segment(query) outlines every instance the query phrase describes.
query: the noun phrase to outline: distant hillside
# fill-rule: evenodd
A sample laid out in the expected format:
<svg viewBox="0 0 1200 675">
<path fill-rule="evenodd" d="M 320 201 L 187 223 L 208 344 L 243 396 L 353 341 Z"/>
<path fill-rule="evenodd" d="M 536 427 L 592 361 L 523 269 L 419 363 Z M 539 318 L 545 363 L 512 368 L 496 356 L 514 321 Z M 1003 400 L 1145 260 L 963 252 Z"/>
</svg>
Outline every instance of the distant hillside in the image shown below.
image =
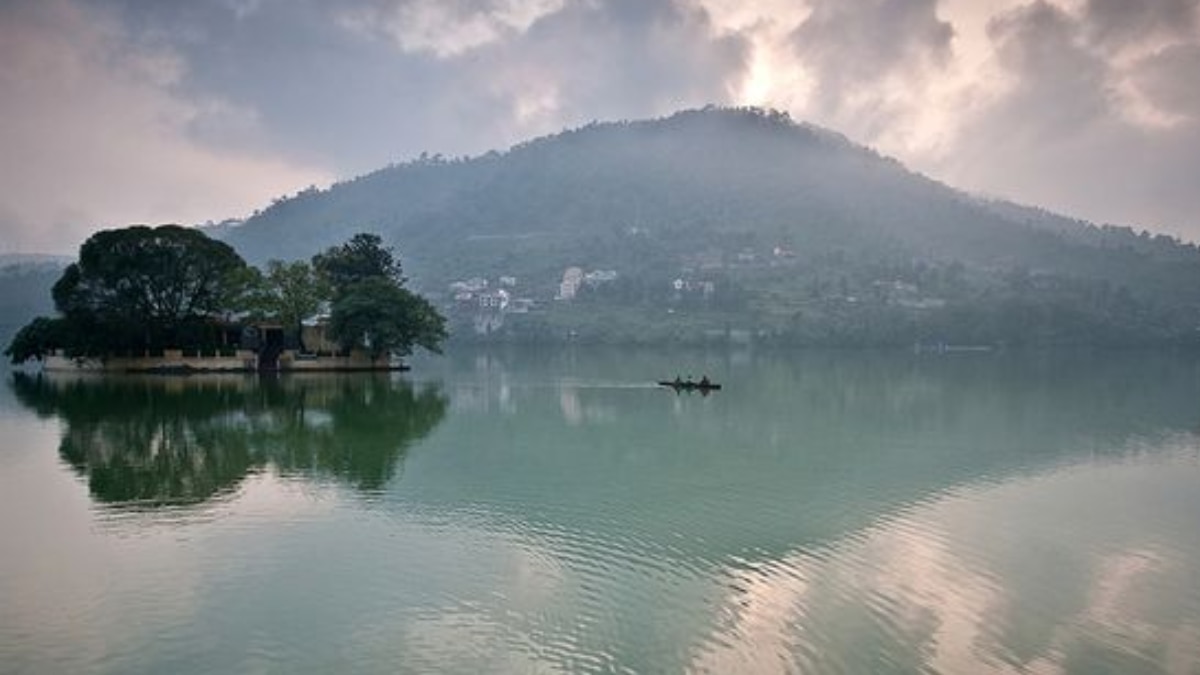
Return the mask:
<svg viewBox="0 0 1200 675">
<path fill-rule="evenodd" d="M 933 181 L 832 132 L 792 121 L 784 114 L 753 109 L 704 109 L 649 121 L 594 124 L 470 159 L 427 158 L 390 167 L 324 190 L 311 189 L 280 201 L 221 235 L 253 263 L 272 258 L 305 258 L 360 231 L 378 232 L 396 246 L 416 287 L 439 296 L 466 324 L 511 339 L 720 339 L 736 335 L 799 344 L 996 343 L 1102 343 L 1191 342 L 1200 323 L 1200 255 L 1195 246 L 1115 227 L 1099 227 L 1032 208 L 978 199 Z M 522 316 L 491 317 L 495 309 L 474 284 L 449 285 L 480 276 L 495 289 L 500 276 L 509 277 L 505 292 L 532 301 L 519 304 Z M 574 300 L 555 301 L 567 267 L 606 272 L 582 283 Z"/>
<path fill-rule="evenodd" d="M 36 316 L 52 314 L 54 310 L 50 290 L 70 260 L 62 256 L 30 254 L 0 254 L 0 345 L 5 346 L 20 327 Z"/>
<path fill-rule="evenodd" d="M 836 134 L 765 111 L 708 109 L 645 122 L 596 124 L 472 159 L 426 158 L 277 202 L 225 236 L 250 260 L 307 256 L 360 230 L 379 232 L 398 247 L 416 284 L 459 310 L 460 324 L 517 339 L 722 339 L 737 335 L 800 344 L 997 343 L 1104 343 L 1191 342 L 1200 322 L 1200 252 L 1171 238 L 1094 225 L 1035 209 L 971 197 L 913 172 Z M 459 285 L 455 304 L 449 284 L 479 276 L 495 284 L 502 276 L 516 279 L 507 292 L 532 299 L 539 311 L 495 321 L 493 308 L 473 305 L 479 287 Z M 574 301 L 554 301 L 566 267 L 609 273 L 583 285 Z"/>
</svg>

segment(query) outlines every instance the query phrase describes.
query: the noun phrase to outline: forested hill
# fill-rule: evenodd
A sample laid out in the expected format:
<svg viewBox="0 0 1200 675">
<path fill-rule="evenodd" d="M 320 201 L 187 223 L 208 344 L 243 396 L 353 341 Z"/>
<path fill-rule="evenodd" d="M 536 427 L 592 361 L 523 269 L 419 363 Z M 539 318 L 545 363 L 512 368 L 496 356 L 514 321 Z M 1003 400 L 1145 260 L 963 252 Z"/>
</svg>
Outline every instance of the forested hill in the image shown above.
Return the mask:
<svg viewBox="0 0 1200 675">
<path fill-rule="evenodd" d="M 424 158 L 279 201 L 223 236 L 253 263 L 272 258 L 304 258 L 359 231 L 376 231 L 397 247 L 416 286 L 450 301 L 449 283 L 472 277 L 518 279 L 511 292 L 534 300 L 534 315 L 487 326 L 503 336 L 568 335 L 606 339 L 713 336 L 723 329 L 799 343 L 898 343 L 917 340 L 982 343 L 1188 342 L 1200 324 L 1200 252 L 1192 245 L 1119 227 L 1099 227 L 1036 209 L 978 199 L 917 174 L 830 131 L 794 122 L 784 114 L 753 109 L 704 109 L 648 121 L 594 124 L 471 159 Z M 617 272 L 582 285 L 578 299 L 552 302 L 566 267 Z"/>
</svg>

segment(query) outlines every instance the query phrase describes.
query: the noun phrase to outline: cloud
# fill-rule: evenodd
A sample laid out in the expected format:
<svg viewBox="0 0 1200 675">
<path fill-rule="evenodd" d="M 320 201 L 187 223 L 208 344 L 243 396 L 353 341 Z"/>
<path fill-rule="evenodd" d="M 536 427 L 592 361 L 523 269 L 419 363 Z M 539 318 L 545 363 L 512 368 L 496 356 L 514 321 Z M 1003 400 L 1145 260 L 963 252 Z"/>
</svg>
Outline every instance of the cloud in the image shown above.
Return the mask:
<svg viewBox="0 0 1200 675">
<path fill-rule="evenodd" d="M 950 45 L 954 32 L 951 25 L 937 18 L 937 0 L 862 0 L 847 3 L 834 0 L 815 0 L 810 14 L 793 32 L 796 50 L 806 65 L 815 70 L 822 86 L 840 92 L 851 86 L 867 86 L 895 72 L 944 63 L 950 54 Z"/>
<path fill-rule="evenodd" d="M 1179 116 L 1181 121 L 1200 122 L 1200 87 L 1190 86 L 1179 86 L 1181 82 L 1192 81 L 1200 72 L 1200 44 L 1190 43 L 1171 46 L 1135 63 L 1131 69 L 1131 78 L 1139 93 L 1159 111 L 1165 114 Z"/>
<path fill-rule="evenodd" d="M 394 40 L 402 50 L 410 52 L 427 52 L 443 58 L 452 57 L 524 32 L 538 19 L 561 9 L 565 0 L 378 0 L 362 6 L 349 9 L 342 14 L 342 21 L 350 28 L 367 33 L 381 33 Z"/>
<path fill-rule="evenodd" d="M 1189 39 L 1195 36 L 1198 0 L 1140 0 L 1133 2 L 1126 0 L 1086 0 L 1083 9 L 1083 20 L 1088 38 L 1095 43 L 1111 47 L 1120 47 L 1135 43 L 1142 43 L 1164 39 Z"/>
<path fill-rule="evenodd" d="M 951 184 L 1104 222 L 1119 222 L 1200 238 L 1200 196 L 1184 184 L 1200 167 L 1200 133 L 1196 129 L 1197 93 L 1189 83 L 1200 76 L 1200 41 L 1197 0 L 1150 0 L 1134 3 L 1105 0 L 1011 0 L 983 5 L 965 0 L 814 0 L 791 12 L 792 28 L 782 31 L 783 14 L 772 2 L 734 6 L 724 0 L 701 0 L 724 26 L 748 39 L 750 56 L 738 101 L 781 106 L 798 118 L 830 126 Z"/>
<path fill-rule="evenodd" d="M 986 114 L 1003 122 L 1005 136 L 1028 135 L 1039 142 L 1061 138 L 1106 116 L 1111 103 L 1106 93 L 1107 64 L 1076 43 L 1076 23 L 1062 10 L 1046 2 L 1040 1 L 994 18 L 989 24 L 988 34 L 995 48 L 997 58 L 1013 85 L 1007 94 Z"/>
<path fill-rule="evenodd" d="M 720 31 L 702 8 L 671 0 L 607 0 L 600 2 L 510 1 L 455 3 L 445 6 L 414 2 L 394 2 L 371 5 L 368 14 L 382 12 L 396 21 L 370 21 L 377 29 L 367 31 L 361 23 L 350 22 L 351 29 L 385 39 L 394 49 L 392 60 L 397 65 L 425 56 L 418 69 L 435 75 L 416 108 L 396 113 L 415 120 L 418 137 L 403 142 L 413 155 L 416 149 L 452 154 L 485 152 L 590 121 L 662 115 L 683 108 L 730 100 L 732 88 L 743 70 L 746 44 L 739 36 Z"/>
<path fill-rule="evenodd" d="M 1200 236 L 1200 196 L 1185 184 L 1200 169 L 1200 128 L 1195 97 L 1184 83 L 1197 76 L 1197 35 L 1167 22 L 1181 17 L 1176 2 L 1148 2 L 1135 13 L 1093 1 L 1076 12 L 1039 0 L 991 18 L 986 31 L 1000 75 L 991 86 L 988 104 L 961 118 L 952 151 L 928 163 L 927 169 L 961 186 L 1059 210 L 1101 222 L 1132 224 L 1194 237 Z M 1133 24 L 1148 27 L 1140 37 L 1118 31 L 1117 12 Z"/>
<path fill-rule="evenodd" d="M 742 70 L 742 40 L 717 30 L 704 10 L 681 0 L 602 0 L 568 3 L 563 0 L 371 0 L 259 2 L 250 11 L 222 3 L 160 3 L 143 0 L 114 0 L 119 15 L 138 40 L 171 49 L 189 66 L 175 88 L 183 95 L 204 100 L 221 99 L 236 111 L 252 111 L 256 125 L 248 125 L 247 116 L 211 114 L 188 129 L 204 145 L 255 149 L 353 176 L 426 151 L 451 155 L 480 153 L 587 120 L 665 113 L 678 108 L 728 100 L 730 84 Z"/>
<path fill-rule="evenodd" d="M 243 213 L 275 196 L 335 177 L 350 177 L 422 153 L 475 154 L 593 120 L 641 118 L 712 103 L 754 104 L 786 108 L 794 117 L 829 126 L 951 183 L 1104 221 L 1126 222 L 1200 236 L 1200 197 L 1185 179 L 1200 167 L 1199 96 L 1193 83 L 1200 74 L 1200 0 L 1004 0 L 990 4 L 963 0 L 512 0 L 219 0 L 186 3 L 149 0 L 15 0 L 0 6 L 0 174 L 12 188 L 0 200 L 0 223 L 7 246 L 56 246 L 96 227 L 136 220 L 196 220 Z"/>
<path fill-rule="evenodd" d="M 216 153 L 187 139 L 186 126 L 205 117 L 209 107 L 171 95 L 184 67 L 170 52 L 129 47 L 121 25 L 89 9 L 58 0 L 9 4 L 0 9 L 0 143 L 5 150 L 0 176 L 6 187 L 0 201 L 6 249 L 70 252 L 94 229 L 131 222 L 194 221 L 248 212 L 270 195 L 327 177 L 321 172 L 287 165 L 269 157 L 233 152 Z"/>
<path fill-rule="evenodd" d="M 730 100 L 732 90 L 745 67 L 746 43 L 739 36 L 718 32 L 705 10 L 669 0 L 612 0 L 601 3 L 575 3 L 539 21 L 520 39 L 495 47 L 472 64 L 470 75 L 473 85 L 484 89 L 508 112 L 509 134 L 542 133 L 596 119 L 615 119 L 662 115 L 683 108 Z"/>
<path fill-rule="evenodd" d="M 857 0 L 853 2 L 834 0 L 814 0 L 809 16 L 793 31 L 791 38 L 796 54 L 815 81 L 813 96 L 805 106 L 823 118 L 850 121 L 853 130 L 872 136 L 916 108 L 911 93 L 923 88 L 921 82 L 943 69 L 952 56 L 953 26 L 937 17 L 937 0 Z"/>
</svg>

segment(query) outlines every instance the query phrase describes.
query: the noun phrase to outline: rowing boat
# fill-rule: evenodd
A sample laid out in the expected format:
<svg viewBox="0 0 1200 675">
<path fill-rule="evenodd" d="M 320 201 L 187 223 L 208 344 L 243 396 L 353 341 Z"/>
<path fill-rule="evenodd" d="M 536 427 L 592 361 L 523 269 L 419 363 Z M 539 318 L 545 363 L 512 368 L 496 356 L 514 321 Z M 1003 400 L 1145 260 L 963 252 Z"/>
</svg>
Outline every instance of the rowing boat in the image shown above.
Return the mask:
<svg viewBox="0 0 1200 675">
<path fill-rule="evenodd" d="M 721 390 L 722 384 L 688 381 L 657 381 L 658 386 L 668 387 L 677 390 L 693 391 L 692 390 L 706 391 Z"/>
</svg>

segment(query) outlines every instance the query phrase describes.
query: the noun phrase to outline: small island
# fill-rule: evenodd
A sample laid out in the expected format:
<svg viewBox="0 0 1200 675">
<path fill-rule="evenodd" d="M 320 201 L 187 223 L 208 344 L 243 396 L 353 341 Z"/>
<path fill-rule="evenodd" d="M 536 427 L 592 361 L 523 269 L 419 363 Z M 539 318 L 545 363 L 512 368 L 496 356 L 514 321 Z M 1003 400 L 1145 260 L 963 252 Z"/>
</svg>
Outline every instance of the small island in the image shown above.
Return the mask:
<svg viewBox="0 0 1200 675">
<path fill-rule="evenodd" d="M 44 369 L 111 372 L 271 372 L 329 370 L 385 370 L 406 368 L 400 360 L 418 347 L 437 353 L 447 336 L 444 317 L 425 298 L 407 289 L 399 260 L 376 234 L 360 234 L 305 261 L 270 261 L 263 270 L 248 265 L 233 248 L 194 229 L 175 225 L 139 226 L 97 232 L 81 246 L 78 261 L 68 266 L 51 291 L 58 316 L 36 318 L 18 332 L 4 353 L 15 364 L 37 359 Z"/>
</svg>

